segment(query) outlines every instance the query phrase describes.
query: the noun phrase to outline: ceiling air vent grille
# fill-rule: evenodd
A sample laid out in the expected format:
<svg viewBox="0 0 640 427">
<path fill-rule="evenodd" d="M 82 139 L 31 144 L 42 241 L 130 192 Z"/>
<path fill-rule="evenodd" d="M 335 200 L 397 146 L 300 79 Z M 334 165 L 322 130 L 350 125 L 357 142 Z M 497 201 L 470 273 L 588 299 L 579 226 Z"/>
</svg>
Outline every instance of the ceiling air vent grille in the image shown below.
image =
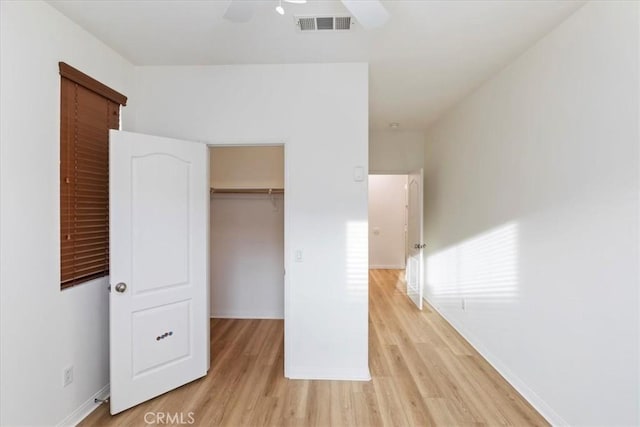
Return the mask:
<svg viewBox="0 0 640 427">
<path fill-rule="evenodd" d="M 332 30 L 334 29 L 333 18 L 331 17 L 317 17 L 316 19 L 317 29 L 320 30 Z"/>
<path fill-rule="evenodd" d="M 347 16 L 339 16 L 335 17 L 329 16 L 318 16 L 314 17 L 296 17 L 296 24 L 299 30 L 305 32 L 331 31 L 336 30 L 340 30 L 342 31 L 351 29 L 352 21 L 351 17 Z"/>
<path fill-rule="evenodd" d="M 315 31 L 316 29 L 316 22 L 315 18 L 298 18 L 298 28 L 302 31 Z"/>
<path fill-rule="evenodd" d="M 351 17 L 335 17 L 335 29 L 338 30 L 350 30 L 351 26 Z"/>
</svg>

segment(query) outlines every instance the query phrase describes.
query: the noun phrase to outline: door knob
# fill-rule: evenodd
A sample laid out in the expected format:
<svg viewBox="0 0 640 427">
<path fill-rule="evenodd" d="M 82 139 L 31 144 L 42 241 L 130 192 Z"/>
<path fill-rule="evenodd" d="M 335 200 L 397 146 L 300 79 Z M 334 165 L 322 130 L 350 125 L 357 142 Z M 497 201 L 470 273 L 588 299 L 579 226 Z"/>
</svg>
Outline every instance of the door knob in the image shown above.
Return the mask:
<svg viewBox="0 0 640 427">
<path fill-rule="evenodd" d="M 125 283 L 119 282 L 121 283 L 116 284 L 115 288 L 116 292 L 123 293 L 126 291 L 127 286 Z"/>
</svg>

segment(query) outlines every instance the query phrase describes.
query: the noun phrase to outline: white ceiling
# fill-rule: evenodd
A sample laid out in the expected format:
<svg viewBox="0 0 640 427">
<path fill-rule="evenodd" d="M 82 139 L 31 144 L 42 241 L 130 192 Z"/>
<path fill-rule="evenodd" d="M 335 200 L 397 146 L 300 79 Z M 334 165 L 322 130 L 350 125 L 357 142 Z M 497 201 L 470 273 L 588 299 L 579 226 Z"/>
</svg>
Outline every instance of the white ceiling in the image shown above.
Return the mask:
<svg viewBox="0 0 640 427">
<path fill-rule="evenodd" d="M 256 1 L 256 12 L 250 23 L 231 23 L 222 18 L 230 0 L 172 1 L 163 0 L 109 1 L 51 0 L 52 5 L 117 51 L 136 65 L 177 65 L 336 62 L 366 61 L 370 63 L 370 128 L 387 128 L 390 122 L 399 122 L 402 129 L 423 130 L 439 116 L 481 83 L 503 67 L 582 5 L 583 1 L 556 0 L 464 1 L 392 0 L 382 1 L 392 17 L 383 28 L 368 31 L 356 25 L 351 32 L 304 34 L 296 31 L 293 15 L 347 13 L 340 1 L 311 0 L 305 5 L 283 4 L 287 12 L 283 17 L 274 12 L 279 0 Z"/>
</svg>

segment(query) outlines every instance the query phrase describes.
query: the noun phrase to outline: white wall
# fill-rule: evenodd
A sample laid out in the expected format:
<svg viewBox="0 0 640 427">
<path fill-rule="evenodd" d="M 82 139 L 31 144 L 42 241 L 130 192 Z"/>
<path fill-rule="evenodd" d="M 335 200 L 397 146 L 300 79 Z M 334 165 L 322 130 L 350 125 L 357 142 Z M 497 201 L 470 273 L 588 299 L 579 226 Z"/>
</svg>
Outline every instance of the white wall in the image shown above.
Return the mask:
<svg viewBox="0 0 640 427">
<path fill-rule="evenodd" d="M 59 88 L 58 61 L 64 61 L 130 97 L 134 68 L 122 58 L 47 4 L 39 1 L 23 2 L 0 2 L 0 90 L 1 94 L 0 117 L 0 314 L 1 338 L 0 425 L 54 425 L 63 420 L 108 384 L 108 304 L 107 279 L 96 280 L 64 291 L 60 291 L 59 240 Z M 66 388 L 62 388 L 63 368 L 74 365 L 74 382 Z M 126 128 L 129 106 L 122 111 Z"/>
<path fill-rule="evenodd" d="M 246 146 L 244 147 L 214 147 L 210 149 L 210 173 L 211 187 L 218 188 L 284 188 L 284 146 Z"/>
<path fill-rule="evenodd" d="M 405 174 L 418 170 L 424 166 L 424 147 L 425 137 L 424 133 L 420 131 L 402 130 L 372 130 L 370 135 L 369 144 L 369 169 L 370 173 L 382 174 L 386 173 L 390 174 L 395 173 Z"/>
<path fill-rule="evenodd" d="M 368 72 L 366 64 L 303 64 L 297 65 L 200 66 L 188 67 L 142 67 L 137 69 L 137 104 L 136 131 L 216 144 L 253 144 L 261 142 L 284 143 L 287 167 L 285 225 L 287 235 L 286 272 L 289 283 L 286 298 L 289 304 L 285 309 L 285 343 L 286 375 L 296 378 L 368 379 L 367 190 L 367 181 L 353 182 L 354 167 L 368 168 L 367 146 L 368 136 Z M 294 262 L 293 256 L 299 249 L 303 254 L 303 262 Z"/>
<path fill-rule="evenodd" d="M 640 336 L 638 312 L 639 179 L 638 126 L 638 3 L 590 2 L 443 118 L 427 133 L 425 218 L 427 249 L 427 297 L 437 308 L 555 424 L 586 425 L 639 425 L 638 341 Z M 466 311 L 462 311 L 461 299 L 466 300 Z"/>
<path fill-rule="evenodd" d="M 224 194 L 216 194 L 211 197 L 211 250 L 211 316 L 222 318 L 284 318 L 284 201 L 282 195 Z"/>
<path fill-rule="evenodd" d="M 405 232 L 407 193 L 406 189 L 407 181 L 407 175 L 369 175 L 369 269 L 404 269 L 406 252 Z"/>
</svg>

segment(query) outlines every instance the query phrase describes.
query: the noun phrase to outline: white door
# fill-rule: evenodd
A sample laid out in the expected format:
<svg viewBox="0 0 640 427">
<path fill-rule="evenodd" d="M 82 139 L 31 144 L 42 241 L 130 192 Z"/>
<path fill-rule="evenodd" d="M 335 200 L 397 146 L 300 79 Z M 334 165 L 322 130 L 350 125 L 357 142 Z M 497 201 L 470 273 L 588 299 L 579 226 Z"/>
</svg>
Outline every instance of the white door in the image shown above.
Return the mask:
<svg viewBox="0 0 640 427">
<path fill-rule="evenodd" d="M 115 414 L 205 375 L 208 368 L 208 206 L 208 156 L 207 145 L 119 131 L 110 132 L 110 274 L 111 282 L 110 305 L 110 412 Z"/>
<path fill-rule="evenodd" d="M 408 254 L 406 272 L 407 295 L 416 305 L 422 311 L 423 293 L 423 283 L 424 279 L 422 250 L 425 246 L 422 242 L 423 228 L 423 195 L 422 191 L 423 183 L 423 170 L 421 169 L 408 175 L 408 230 L 407 234 L 408 244 Z"/>
</svg>

